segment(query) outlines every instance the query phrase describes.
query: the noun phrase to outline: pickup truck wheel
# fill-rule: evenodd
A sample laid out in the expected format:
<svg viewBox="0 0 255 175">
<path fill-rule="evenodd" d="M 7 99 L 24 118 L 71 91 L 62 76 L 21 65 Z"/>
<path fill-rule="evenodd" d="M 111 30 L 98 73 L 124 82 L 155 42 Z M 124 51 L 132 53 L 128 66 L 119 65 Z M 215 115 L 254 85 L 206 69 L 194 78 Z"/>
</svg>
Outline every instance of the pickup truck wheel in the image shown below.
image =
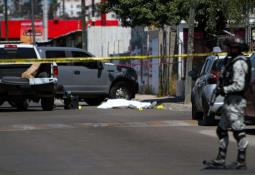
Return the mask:
<svg viewBox="0 0 255 175">
<path fill-rule="evenodd" d="M 27 109 L 29 105 L 28 100 L 24 99 L 26 100 L 18 100 L 14 102 L 15 101 L 8 101 L 9 104 L 13 107 L 14 107 L 19 111 L 23 111 L 27 110 Z"/>
<path fill-rule="evenodd" d="M 198 112 L 196 107 L 194 103 L 192 103 L 192 119 L 195 120 L 199 120 L 203 118 L 203 113 L 202 112 Z"/>
<path fill-rule="evenodd" d="M 204 126 L 213 126 L 217 125 L 217 122 L 215 118 L 215 114 L 213 113 L 212 113 L 208 116 L 209 105 L 205 100 L 201 101 L 203 102 L 203 115 L 202 119 L 198 122 L 199 125 Z"/>
<path fill-rule="evenodd" d="M 0 106 L 3 105 L 4 101 L 2 100 L 0 100 Z"/>
<path fill-rule="evenodd" d="M 41 98 L 41 105 L 43 110 L 46 111 L 52 111 L 54 107 L 54 97 L 45 97 Z"/>
<path fill-rule="evenodd" d="M 127 83 L 129 82 L 120 81 L 122 82 L 116 82 L 118 83 L 114 84 L 110 91 L 110 98 L 115 99 L 125 99 L 129 100 L 134 96 L 132 91 L 131 88 L 130 84 Z"/>
</svg>

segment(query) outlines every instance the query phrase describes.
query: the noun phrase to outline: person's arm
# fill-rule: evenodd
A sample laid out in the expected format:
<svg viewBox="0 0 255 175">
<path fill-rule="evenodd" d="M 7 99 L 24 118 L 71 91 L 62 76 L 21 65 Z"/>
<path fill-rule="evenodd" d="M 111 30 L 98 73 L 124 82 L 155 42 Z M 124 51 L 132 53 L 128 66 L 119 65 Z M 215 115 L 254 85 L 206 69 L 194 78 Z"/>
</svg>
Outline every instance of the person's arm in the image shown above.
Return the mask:
<svg viewBox="0 0 255 175">
<path fill-rule="evenodd" d="M 225 86 L 223 88 L 225 94 L 233 93 L 243 91 L 245 87 L 245 77 L 248 71 L 248 67 L 247 63 L 243 60 L 239 60 L 235 62 L 233 66 L 233 83 L 231 85 Z"/>
<path fill-rule="evenodd" d="M 22 73 L 21 77 L 24 78 L 34 78 L 34 77 L 38 71 L 41 64 L 39 63 L 33 63 L 26 71 Z"/>
</svg>

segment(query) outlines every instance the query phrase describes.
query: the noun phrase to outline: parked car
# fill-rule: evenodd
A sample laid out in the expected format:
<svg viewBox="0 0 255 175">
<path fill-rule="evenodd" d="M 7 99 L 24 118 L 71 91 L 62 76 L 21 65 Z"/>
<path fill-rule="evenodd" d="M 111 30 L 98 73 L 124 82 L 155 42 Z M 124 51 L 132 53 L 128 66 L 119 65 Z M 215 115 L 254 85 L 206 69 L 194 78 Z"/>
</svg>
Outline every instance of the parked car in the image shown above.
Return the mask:
<svg viewBox="0 0 255 175">
<path fill-rule="evenodd" d="M 41 64 L 37 73 L 34 78 L 21 78 L 21 74 L 29 68 L 32 65 L 28 63 L 29 64 L 0 64 L 0 105 L 7 101 L 14 107 L 15 107 L 19 110 L 26 110 L 28 107 L 30 101 L 38 102 L 41 101 L 41 105 L 44 110 L 52 110 L 54 107 L 54 103 L 55 89 L 57 81 L 56 75 L 58 71 L 57 69 L 57 65 L 53 63 L 45 64 Z M 0 59 L 13 59 L 17 58 L 22 59 L 34 58 L 41 59 L 38 51 L 36 46 L 29 45 L 25 44 L 0 44 Z"/>
<path fill-rule="evenodd" d="M 85 62 L 63 63 L 58 64 L 59 69 L 58 82 L 59 86 L 57 94 L 59 98 L 63 98 L 67 92 L 79 97 L 80 100 L 84 100 L 90 105 L 97 105 L 101 103 L 106 97 L 113 98 L 119 98 L 132 99 L 138 91 L 137 75 L 136 71 L 132 68 L 127 66 L 120 65 L 116 65 L 112 63 L 104 63 L 100 61 L 92 61 L 90 62 Z M 91 54 L 83 50 L 78 48 L 64 47 L 39 47 L 39 51 L 40 55 L 44 58 L 60 58 L 71 57 L 75 58 L 84 57 L 95 57 Z"/>
<path fill-rule="evenodd" d="M 208 56 L 206 59 L 201 71 L 199 75 L 195 74 L 196 73 L 191 74 L 192 78 L 196 80 L 192 90 L 191 98 L 192 106 L 192 119 L 199 120 L 203 120 L 204 123 L 208 125 L 214 122 L 215 118 L 215 115 L 220 113 L 221 107 L 222 107 L 224 98 L 222 96 L 218 96 L 212 108 L 211 109 L 212 113 L 211 116 L 207 116 L 207 115 L 209 108 L 210 97 L 211 97 L 214 90 L 220 74 L 220 71 L 224 63 L 224 56 Z"/>
<path fill-rule="evenodd" d="M 220 96 L 217 97 L 215 102 L 211 109 L 212 113 L 211 116 L 207 116 L 208 111 L 209 107 L 209 103 L 213 92 L 216 86 L 216 84 L 219 78 L 220 72 L 224 64 L 224 57 L 210 56 L 206 59 L 200 74 L 198 76 L 191 71 L 191 75 L 196 81 L 192 91 L 191 99 L 192 103 L 192 119 L 198 120 L 202 121 L 203 125 L 210 125 L 215 123 L 215 116 L 220 115 L 222 107 L 224 103 L 224 97 Z M 247 103 L 246 116 L 255 116 L 255 59 L 255 55 L 253 54 L 250 58 L 252 65 L 252 74 L 250 83 L 250 87 L 247 91 L 245 97 L 246 95 Z"/>
</svg>

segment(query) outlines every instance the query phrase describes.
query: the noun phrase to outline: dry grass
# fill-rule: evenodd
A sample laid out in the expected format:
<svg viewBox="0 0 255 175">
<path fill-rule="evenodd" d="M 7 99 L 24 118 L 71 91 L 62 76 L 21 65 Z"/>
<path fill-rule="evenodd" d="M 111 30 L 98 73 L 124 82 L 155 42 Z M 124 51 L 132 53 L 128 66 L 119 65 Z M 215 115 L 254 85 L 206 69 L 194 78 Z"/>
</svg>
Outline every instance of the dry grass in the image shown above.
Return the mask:
<svg viewBox="0 0 255 175">
<path fill-rule="evenodd" d="M 169 95 L 171 96 L 175 96 L 176 94 L 177 80 L 177 75 L 175 74 L 173 74 L 170 81 L 169 86 Z"/>
</svg>

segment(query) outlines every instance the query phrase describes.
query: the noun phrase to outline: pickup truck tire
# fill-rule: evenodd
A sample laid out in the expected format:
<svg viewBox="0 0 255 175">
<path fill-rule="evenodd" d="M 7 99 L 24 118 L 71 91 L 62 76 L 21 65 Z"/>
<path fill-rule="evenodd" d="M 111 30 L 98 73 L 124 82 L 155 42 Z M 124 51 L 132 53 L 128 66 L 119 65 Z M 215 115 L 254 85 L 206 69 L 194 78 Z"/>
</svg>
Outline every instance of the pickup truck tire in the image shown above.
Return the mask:
<svg viewBox="0 0 255 175">
<path fill-rule="evenodd" d="M 0 99 L 0 106 L 2 106 L 4 102 L 5 101 Z"/>
<path fill-rule="evenodd" d="M 134 95 L 131 89 L 131 85 L 127 82 L 123 81 L 121 81 L 116 83 L 111 87 L 110 92 L 110 94 L 109 95 L 111 99 L 125 99 L 130 100 Z"/>
<path fill-rule="evenodd" d="M 199 125 L 204 126 L 213 126 L 217 125 L 217 120 L 215 119 L 215 115 L 216 114 L 212 113 L 208 116 L 209 105 L 208 102 L 207 103 L 205 99 L 202 100 L 203 108 L 203 115 L 202 119 L 198 122 Z"/>
<path fill-rule="evenodd" d="M 54 97 L 45 97 L 41 98 L 41 105 L 43 110 L 46 111 L 52 111 L 54 108 Z"/>
<path fill-rule="evenodd" d="M 15 108 L 19 111 L 23 111 L 27 110 L 27 109 L 29 105 L 28 100 L 26 99 L 22 99 L 24 100 L 18 100 L 14 102 L 15 101 L 8 101 L 8 102 L 11 106 Z"/>
<path fill-rule="evenodd" d="M 192 119 L 195 120 L 199 120 L 203 118 L 203 113 L 202 112 L 198 112 L 194 103 L 192 105 Z"/>
<path fill-rule="evenodd" d="M 192 120 L 199 120 L 203 118 L 203 112 L 199 112 L 197 109 L 196 105 L 193 99 L 194 98 L 191 98 L 192 104 Z"/>
</svg>

